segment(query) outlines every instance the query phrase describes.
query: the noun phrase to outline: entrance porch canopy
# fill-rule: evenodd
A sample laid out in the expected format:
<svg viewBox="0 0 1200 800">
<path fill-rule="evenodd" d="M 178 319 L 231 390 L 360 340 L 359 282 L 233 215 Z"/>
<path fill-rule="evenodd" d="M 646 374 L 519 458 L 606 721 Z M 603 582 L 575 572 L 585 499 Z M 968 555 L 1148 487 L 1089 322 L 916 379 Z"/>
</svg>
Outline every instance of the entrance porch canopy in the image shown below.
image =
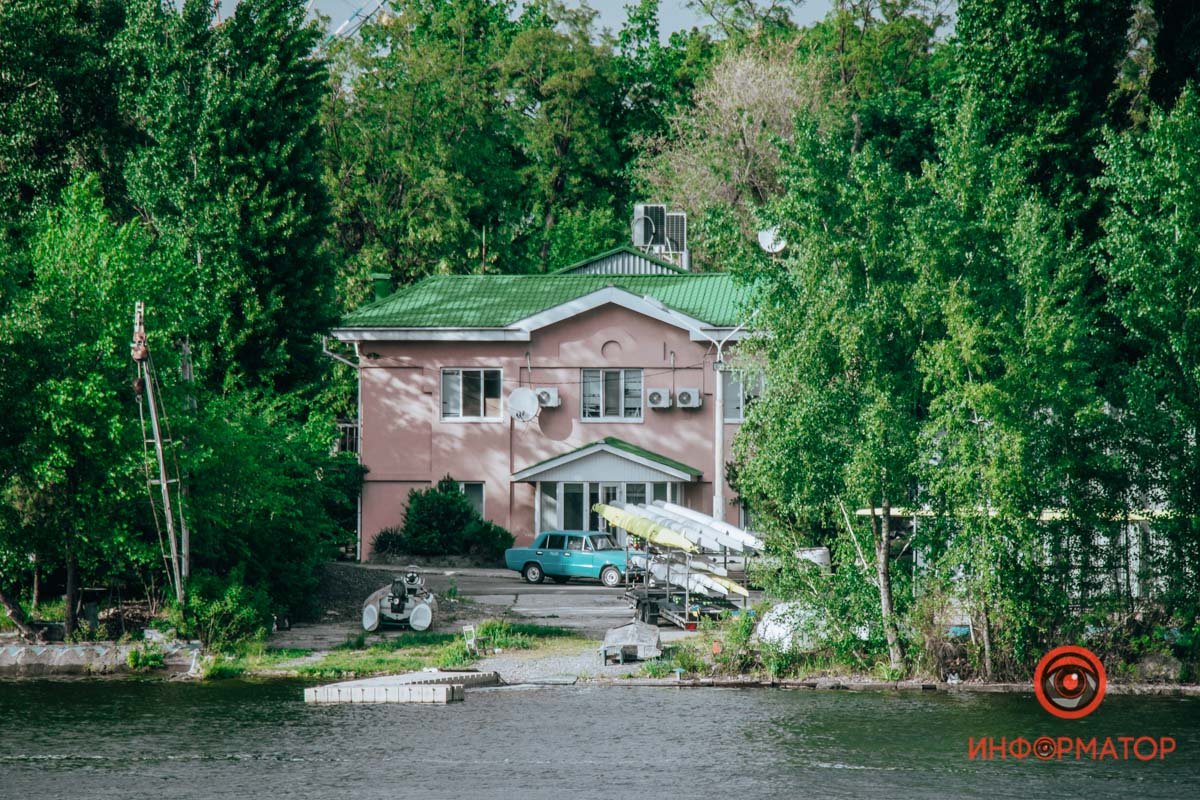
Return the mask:
<svg viewBox="0 0 1200 800">
<path fill-rule="evenodd" d="M 542 482 L 559 481 L 623 482 L 695 482 L 702 476 L 701 471 L 683 463 L 625 441 L 616 437 L 605 438 L 555 457 L 544 460 L 514 473 L 513 480 Z"/>
</svg>

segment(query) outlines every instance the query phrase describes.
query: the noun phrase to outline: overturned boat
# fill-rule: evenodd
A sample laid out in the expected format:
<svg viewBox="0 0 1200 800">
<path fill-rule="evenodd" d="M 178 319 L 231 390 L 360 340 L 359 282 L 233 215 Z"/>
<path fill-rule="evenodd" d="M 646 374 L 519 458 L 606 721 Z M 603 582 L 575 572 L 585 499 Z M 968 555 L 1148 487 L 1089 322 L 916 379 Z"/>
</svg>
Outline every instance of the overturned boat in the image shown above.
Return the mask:
<svg viewBox="0 0 1200 800">
<path fill-rule="evenodd" d="M 637 621 L 608 630 L 600 650 L 603 663 L 607 665 L 613 661 L 623 662 L 654 659 L 662 655 L 662 646 L 658 627 Z"/>
<path fill-rule="evenodd" d="M 426 588 L 424 577 L 414 571 L 409 571 L 404 576 L 394 578 L 391 584 L 376 591 L 367 598 L 362 611 L 362 628 L 371 633 L 384 626 L 405 627 L 417 631 L 427 630 L 433 625 L 438 609 L 437 597 Z"/>
</svg>

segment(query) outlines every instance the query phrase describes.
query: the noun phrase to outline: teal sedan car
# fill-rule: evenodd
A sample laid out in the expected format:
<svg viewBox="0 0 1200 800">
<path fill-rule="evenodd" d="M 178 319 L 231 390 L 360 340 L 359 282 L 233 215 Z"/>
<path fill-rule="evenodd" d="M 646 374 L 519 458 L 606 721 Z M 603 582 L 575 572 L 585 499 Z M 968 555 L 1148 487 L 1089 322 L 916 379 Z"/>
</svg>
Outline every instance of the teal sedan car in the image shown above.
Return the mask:
<svg viewBox="0 0 1200 800">
<path fill-rule="evenodd" d="M 564 583 L 573 578 L 597 578 L 604 586 L 615 587 L 621 584 L 626 568 L 626 552 L 618 547 L 615 540 L 610 534 L 585 531 L 548 531 L 539 535 L 532 546 L 506 549 L 505 558 L 507 567 L 521 573 L 527 583 L 541 583 L 547 575 L 556 583 Z"/>
</svg>

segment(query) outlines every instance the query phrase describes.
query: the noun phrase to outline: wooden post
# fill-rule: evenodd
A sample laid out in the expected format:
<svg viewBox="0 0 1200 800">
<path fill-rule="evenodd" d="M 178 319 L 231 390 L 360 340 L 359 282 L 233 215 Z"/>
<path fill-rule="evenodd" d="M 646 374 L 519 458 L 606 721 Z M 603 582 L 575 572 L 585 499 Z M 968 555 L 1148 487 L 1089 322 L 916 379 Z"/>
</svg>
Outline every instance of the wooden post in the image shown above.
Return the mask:
<svg viewBox="0 0 1200 800">
<path fill-rule="evenodd" d="M 77 615 L 76 610 L 78 590 L 77 565 L 74 553 L 68 549 L 66 567 L 66 583 L 64 625 L 65 638 L 69 640 L 77 628 Z"/>
</svg>

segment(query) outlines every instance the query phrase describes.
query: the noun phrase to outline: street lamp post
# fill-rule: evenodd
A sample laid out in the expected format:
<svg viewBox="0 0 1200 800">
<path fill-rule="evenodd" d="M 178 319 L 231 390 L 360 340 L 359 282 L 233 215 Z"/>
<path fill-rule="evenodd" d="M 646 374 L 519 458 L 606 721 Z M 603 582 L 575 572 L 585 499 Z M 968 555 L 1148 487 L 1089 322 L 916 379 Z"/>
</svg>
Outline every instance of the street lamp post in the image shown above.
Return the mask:
<svg viewBox="0 0 1200 800">
<path fill-rule="evenodd" d="M 715 379 L 714 440 L 714 474 L 713 518 L 725 521 L 725 509 L 724 428 L 724 412 L 723 347 L 738 333 L 745 328 L 747 320 L 739 324 L 719 341 L 706 333 L 681 314 L 668 307 L 652 296 L 644 295 L 643 299 L 650 305 L 674 318 L 687 328 L 715 346 L 716 350 L 716 358 L 714 362 Z M 750 320 L 757 314 L 757 310 L 751 315 Z"/>
</svg>

